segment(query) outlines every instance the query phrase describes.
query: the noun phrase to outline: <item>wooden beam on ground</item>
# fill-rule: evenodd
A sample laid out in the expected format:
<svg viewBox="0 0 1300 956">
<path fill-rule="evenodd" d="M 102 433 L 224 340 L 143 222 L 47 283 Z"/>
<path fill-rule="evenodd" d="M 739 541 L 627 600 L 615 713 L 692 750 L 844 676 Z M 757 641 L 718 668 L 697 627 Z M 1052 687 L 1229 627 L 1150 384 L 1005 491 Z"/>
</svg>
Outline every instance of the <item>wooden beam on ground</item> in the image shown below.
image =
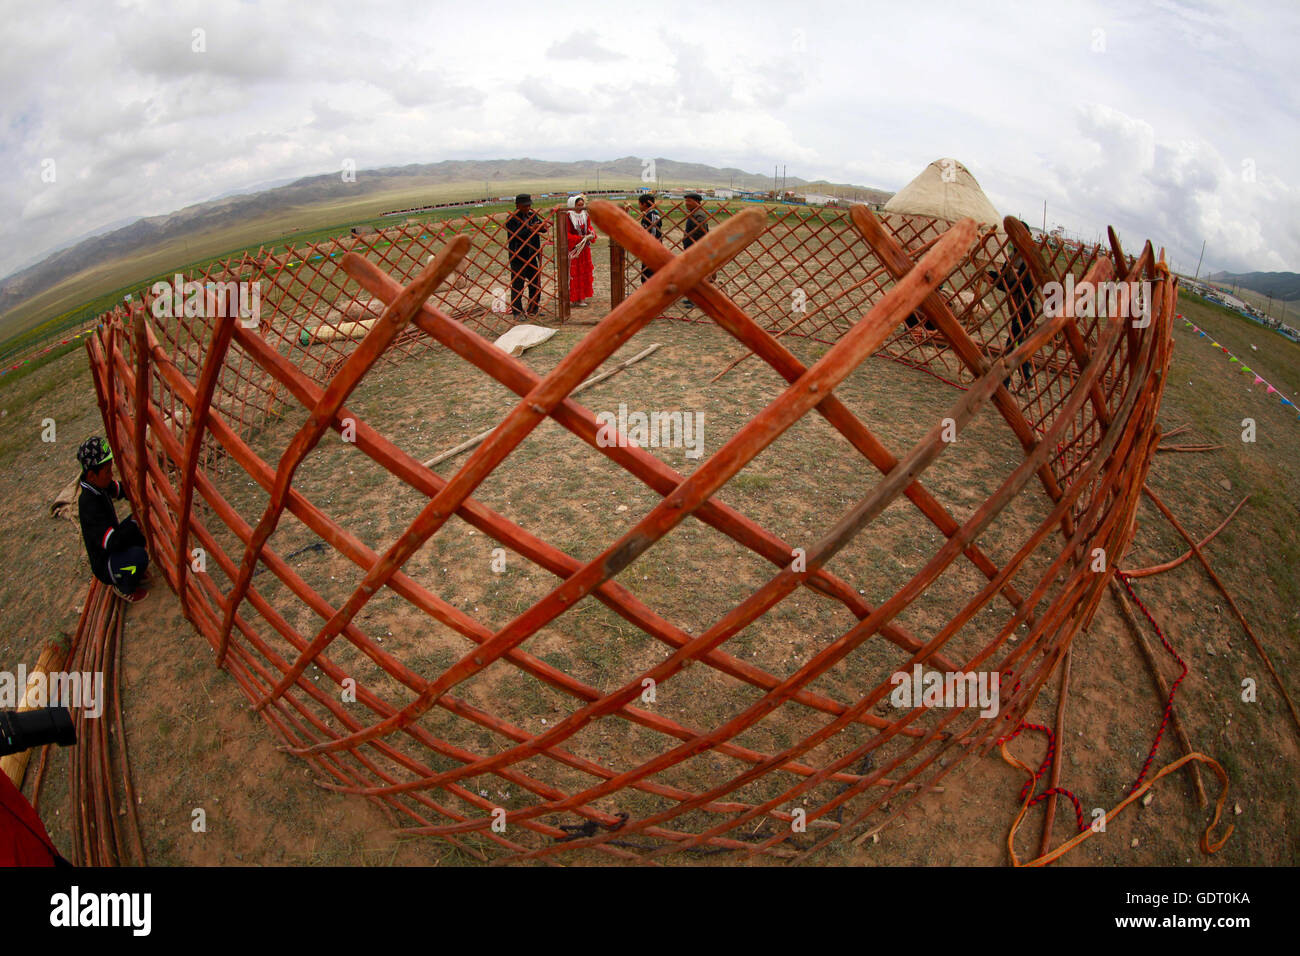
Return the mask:
<svg viewBox="0 0 1300 956">
<path fill-rule="evenodd" d="M 1050 793 L 1047 798 L 1039 851 L 1040 856 L 1046 855 L 1050 847 L 1052 828 L 1054 822 L 1057 797 L 1055 790 L 1059 787 L 1060 771 L 1066 737 L 1065 732 L 1065 711 L 1068 694 L 1071 666 L 1071 648 L 1065 652 L 1059 687 L 1055 729 L 1055 744 L 1050 771 L 1049 786 Z"/>
<path fill-rule="evenodd" d="M 1192 557 L 1193 553 L 1190 549 L 1181 556 L 1165 563 L 1144 568 L 1123 572 L 1126 578 L 1138 578 L 1151 576 L 1176 568 Z M 1246 495 L 1219 526 L 1199 543 L 1199 547 L 1203 549 L 1225 528 L 1249 499 L 1250 495 Z"/>
<path fill-rule="evenodd" d="M 1159 669 L 1154 652 L 1145 633 L 1141 628 L 1127 597 L 1113 578 L 1108 584 L 1123 615 L 1130 627 L 1163 702 L 1169 700 L 1170 690 L 1168 682 Z M 1185 755 L 1195 753 L 1175 707 L 1170 707 L 1170 719 L 1174 732 Z M 1208 805 L 1208 799 L 1198 767 L 1195 762 L 1189 762 L 1187 766 L 1197 798 L 1199 806 L 1203 808 Z"/>
<path fill-rule="evenodd" d="M 1239 607 L 1211 566 L 1199 546 L 1165 504 L 1159 499 L 1148 485 L 1144 483 L 1143 491 L 1163 515 L 1190 546 L 1193 552 L 1219 590 L 1224 596 L 1264 663 L 1289 710 L 1295 727 L 1300 731 L 1300 716 L 1270 658 Z"/>
<path fill-rule="evenodd" d="M 610 377 L 647 357 L 660 347 L 660 343 L 655 343 L 638 354 L 588 379 L 573 389 L 570 397 Z M 460 444 L 437 455 L 422 464 L 426 467 L 432 467 L 478 445 L 490 435 L 496 426 L 492 427 Z"/>
</svg>

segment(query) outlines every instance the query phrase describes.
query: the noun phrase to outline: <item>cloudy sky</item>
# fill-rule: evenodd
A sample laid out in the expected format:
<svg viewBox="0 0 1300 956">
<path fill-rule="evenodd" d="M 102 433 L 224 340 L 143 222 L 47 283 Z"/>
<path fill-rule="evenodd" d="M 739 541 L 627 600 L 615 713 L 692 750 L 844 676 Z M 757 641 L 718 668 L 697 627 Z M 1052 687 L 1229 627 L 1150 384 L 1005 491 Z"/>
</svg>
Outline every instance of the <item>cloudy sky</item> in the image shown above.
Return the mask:
<svg viewBox="0 0 1300 956">
<path fill-rule="evenodd" d="M 604 159 L 659 156 L 767 173 L 779 162 L 793 175 L 899 189 L 933 159 L 952 156 L 967 164 L 999 210 L 1041 225 L 1042 217 L 1088 239 L 1113 223 L 1131 248 L 1147 237 L 1167 247 L 1176 268 L 1191 270 L 1206 239 L 1205 271 L 1300 270 L 1300 86 L 1295 65 L 1300 3 L 1231 5 L 1184 0 L 981 3 L 655 2 L 444 2 L 395 3 L 44 0 L 7 19 L 0 35 L 0 161 L 9 172 L 0 199 L 0 276 L 92 231 L 175 209 L 255 184 L 340 170 L 346 158 L 363 168 L 462 158 Z"/>
</svg>

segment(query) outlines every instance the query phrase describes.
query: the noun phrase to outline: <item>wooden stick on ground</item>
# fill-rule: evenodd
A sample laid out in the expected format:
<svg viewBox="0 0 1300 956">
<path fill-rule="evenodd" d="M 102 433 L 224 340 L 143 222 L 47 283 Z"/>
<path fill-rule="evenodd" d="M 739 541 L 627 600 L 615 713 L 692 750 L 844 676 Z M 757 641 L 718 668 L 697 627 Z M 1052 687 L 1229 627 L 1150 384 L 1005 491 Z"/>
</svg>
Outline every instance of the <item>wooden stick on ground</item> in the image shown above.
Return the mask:
<svg viewBox="0 0 1300 956">
<path fill-rule="evenodd" d="M 1110 588 L 1118 606 L 1136 638 L 1136 642 L 1143 655 L 1160 694 L 1162 703 L 1168 700 L 1170 691 L 1169 684 L 1159 669 L 1154 652 L 1122 588 L 1113 578 L 1110 582 Z M 1197 752 L 1191 745 L 1175 707 L 1170 710 L 1171 725 L 1185 755 Z M 1207 806 L 1208 800 L 1199 769 L 1194 760 L 1187 764 L 1200 808 Z"/>
<path fill-rule="evenodd" d="M 1144 482 L 1143 491 L 1175 529 L 1187 542 L 1207 573 L 1223 595 L 1260 656 L 1273 679 L 1289 710 L 1296 728 L 1300 731 L 1300 715 L 1286 690 L 1267 653 L 1237 604 L 1210 565 L 1202 550 L 1164 503 L 1159 499 L 1148 485 Z"/>
<path fill-rule="evenodd" d="M 655 343 L 636 355 L 591 377 L 577 386 L 569 393 L 570 398 L 587 388 L 600 382 L 625 369 L 647 357 L 660 347 L 660 343 Z M 432 467 L 478 445 L 495 430 L 494 426 L 460 444 L 437 455 L 422 464 L 426 467 Z"/>
<path fill-rule="evenodd" d="M 1217 445 L 1201 444 L 1193 445 L 1189 444 L 1187 445 L 1161 445 L 1156 448 L 1157 452 L 1203 452 L 1217 450 L 1224 448 L 1224 445 Z"/>
<path fill-rule="evenodd" d="M 1193 553 L 1189 548 L 1182 556 L 1161 564 L 1123 572 L 1125 576 L 1130 579 L 1152 576 L 1176 568 L 1192 557 Z M 1250 495 L 1246 495 L 1241 501 L 1215 530 L 1205 537 L 1199 544 L 1199 548 L 1205 548 L 1228 524 L 1249 499 Z"/>
<path fill-rule="evenodd" d="M 1059 686 L 1056 724 L 1054 732 L 1056 744 L 1050 769 L 1049 788 L 1053 790 L 1059 786 L 1061 766 L 1066 738 L 1064 729 L 1065 710 L 1069 687 L 1072 651 L 1072 647 L 1065 652 Z M 1040 843 L 1039 856 L 1045 855 L 1050 848 L 1052 829 L 1055 816 L 1057 795 L 1054 791 L 1047 798 L 1043 828 Z"/>
</svg>

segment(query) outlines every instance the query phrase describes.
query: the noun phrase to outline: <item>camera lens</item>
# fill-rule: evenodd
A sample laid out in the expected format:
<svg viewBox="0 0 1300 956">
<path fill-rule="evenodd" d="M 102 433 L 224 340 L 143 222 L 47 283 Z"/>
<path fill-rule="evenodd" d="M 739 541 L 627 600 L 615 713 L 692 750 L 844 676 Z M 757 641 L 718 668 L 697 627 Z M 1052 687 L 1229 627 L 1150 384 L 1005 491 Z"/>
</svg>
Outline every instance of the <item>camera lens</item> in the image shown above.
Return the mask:
<svg viewBox="0 0 1300 956">
<path fill-rule="evenodd" d="M 61 707 L 46 707 L 23 712 L 0 712 L 0 757 L 51 743 L 67 746 L 76 743 L 76 735 L 72 717 L 66 709 Z"/>
</svg>

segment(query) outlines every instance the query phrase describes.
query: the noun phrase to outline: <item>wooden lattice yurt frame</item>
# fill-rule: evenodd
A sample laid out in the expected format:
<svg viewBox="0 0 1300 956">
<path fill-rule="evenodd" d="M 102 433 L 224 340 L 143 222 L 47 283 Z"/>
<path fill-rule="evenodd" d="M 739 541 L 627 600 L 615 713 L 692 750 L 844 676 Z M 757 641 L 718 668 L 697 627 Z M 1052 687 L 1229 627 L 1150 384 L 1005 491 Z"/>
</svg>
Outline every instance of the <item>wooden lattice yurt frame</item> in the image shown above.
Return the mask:
<svg viewBox="0 0 1300 956">
<path fill-rule="evenodd" d="M 707 205 L 713 226 L 704 240 L 676 255 L 675 208 L 662 245 L 615 203 L 596 201 L 589 212 L 611 247 L 614 307 L 544 376 L 491 344 L 511 320 L 484 307 L 483 296 L 509 276 L 492 216 L 434 232 L 417 227 L 223 264 L 224 274 L 265 279 L 262 320 L 250 327 L 237 316 L 157 318 L 150 294 L 111 315 L 87 346 L 105 425 L 158 566 L 221 665 L 295 753 L 325 771 L 331 788 L 383 801 L 409 832 L 439 836 L 484 859 L 552 858 L 585 850 L 614 859 L 653 859 L 686 850 L 801 855 L 898 814 L 964 759 L 1015 728 L 1096 608 L 1133 535 L 1137 501 L 1159 437 L 1156 418 L 1170 356 L 1176 280 L 1148 242 L 1138 255 L 1036 242 L 1017 220 L 1002 228 L 852 211 Z M 597 418 L 569 393 L 652 321 L 665 315 L 715 323 L 738 343 L 733 358 L 767 365 L 788 385 L 686 475 L 635 444 L 599 442 Z M 588 461 L 623 470 L 660 499 L 581 560 L 476 500 L 475 492 L 547 418 L 585 443 Z M 482 445 L 438 475 L 347 408 L 347 398 L 375 366 L 436 344 L 519 397 Z M 815 542 L 786 541 L 728 503 L 728 481 L 804 417 L 824 419 L 879 476 L 851 492 L 852 506 L 828 511 Z M 770 566 L 768 581 L 693 634 L 665 618 L 623 573 L 689 517 Z M 452 593 L 407 573 L 409 559 L 455 517 L 549 577 L 549 591 L 500 627 L 488 627 Z M 375 550 L 294 484 L 327 432 L 350 430 L 356 451 L 398 479 L 423 510 L 396 539 Z M 529 639 L 588 600 L 601 603 L 662 654 L 602 690 L 529 652 Z M 919 369 L 949 407 L 911 447 L 891 448 L 835 391 L 871 355 Z M 1023 261 L 1038 289 L 1064 279 L 1145 283 L 1150 321 L 1036 309 L 1031 328 L 1012 334 L 1009 295 L 987 273 Z M 881 602 L 828 566 L 887 510 L 902 508 L 940 536 L 916 570 Z M 727 643 L 793 596 L 846 609 L 856 623 L 816 644 L 784 674 L 763 669 Z M 964 517 L 924 480 L 973 423 L 999 432 L 1019 450 Z M 974 706 L 887 708 L 892 673 L 926 669 L 1000 674 L 999 714 L 986 718 Z M 376 594 L 397 595 L 429 627 L 455 634 L 461 649 L 448 666 L 413 666 L 367 622 L 363 609 Z M 570 703 L 548 723 L 523 726 L 504 700 L 475 705 L 461 691 L 488 668 L 504 668 L 549 686 Z M 343 597 L 330 601 L 294 568 L 277 528 L 290 514 L 356 570 Z M 745 688 L 751 701 L 721 722 L 699 724 L 700 712 L 647 703 L 647 685 L 664 694 L 691 667 Z M 972 586 L 945 592 L 951 617 L 920 634 L 899 615 L 960 566 Z M 650 740 L 647 758 L 593 760 L 579 743 L 593 726 Z M 870 647 L 881 663 L 851 690 L 827 691 L 818 677 Z M 303 330 L 342 323 L 363 302 L 380 317 L 360 335 L 300 344 Z M 271 419 L 297 430 L 267 458 L 253 450 Z M 784 336 L 811 336 L 829 347 L 809 366 L 783 345 Z M 1012 513 L 1033 517 L 1015 540 L 989 541 L 987 528 Z M 755 745 L 747 733 L 760 724 L 799 729 L 778 745 Z M 561 320 L 554 252 L 548 248 L 547 317 Z M 704 756 L 713 762 L 707 783 L 673 773 Z M 256 486 L 258 506 L 231 503 L 233 486 Z M 1030 360 L 1038 374 L 1013 390 L 1012 372 Z M 375 680 L 355 680 L 355 700 L 340 694 L 363 663 Z M 447 281 L 468 275 L 469 303 Z M 641 285 L 642 262 L 656 271 Z"/>
</svg>

